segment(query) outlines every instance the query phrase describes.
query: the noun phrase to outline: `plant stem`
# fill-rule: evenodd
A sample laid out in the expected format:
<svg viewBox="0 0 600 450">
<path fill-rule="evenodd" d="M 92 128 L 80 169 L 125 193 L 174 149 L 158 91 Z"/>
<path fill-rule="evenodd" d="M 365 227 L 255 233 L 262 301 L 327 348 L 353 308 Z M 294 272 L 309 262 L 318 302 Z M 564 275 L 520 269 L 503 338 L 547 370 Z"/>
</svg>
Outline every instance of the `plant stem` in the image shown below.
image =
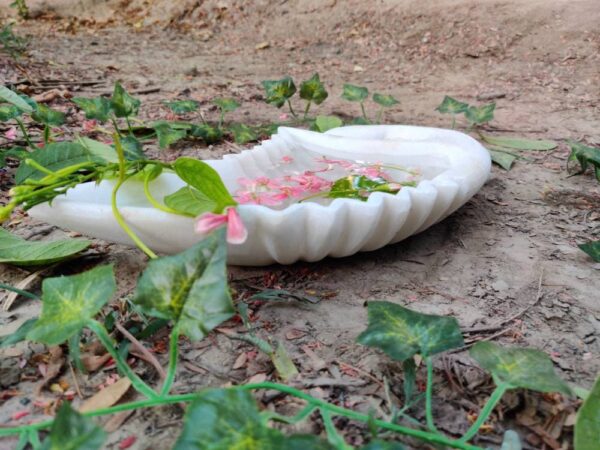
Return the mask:
<svg viewBox="0 0 600 450">
<path fill-rule="evenodd" d="M 43 136 L 44 144 L 47 145 L 49 141 L 50 135 L 50 129 L 48 125 L 46 123 L 44 127 Z"/>
<path fill-rule="evenodd" d="M 302 409 L 295 415 L 290 417 L 281 415 L 277 413 L 270 411 L 264 411 L 262 414 L 263 418 L 268 422 L 269 420 L 273 420 L 288 424 L 295 424 L 300 422 L 308 418 L 317 408 L 315 405 L 309 404 Z"/>
<path fill-rule="evenodd" d="M 380 124 L 382 123 L 382 118 L 384 110 L 384 108 L 385 107 L 381 106 L 377 114 L 377 123 Z"/>
<path fill-rule="evenodd" d="M 330 412 L 326 409 L 320 409 L 319 411 L 323 419 L 324 426 L 328 439 L 329 443 L 336 447 L 338 449 L 348 449 L 348 447 L 344 440 L 339 434 L 334 425 Z"/>
<path fill-rule="evenodd" d="M 160 396 L 166 396 L 169 392 L 171 388 L 175 378 L 178 359 L 178 344 L 180 333 L 178 324 L 176 324 L 172 330 L 170 335 L 169 358 L 169 364 L 167 374 L 160 392 Z"/>
<path fill-rule="evenodd" d="M 293 109 L 291 102 L 288 98 L 287 101 L 287 102 L 290 112 L 294 118 L 297 118 L 297 115 Z"/>
<path fill-rule="evenodd" d="M 115 361 L 120 372 L 128 378 L 130 379 L 134 388 L 149 399 L 156 399 L 160 398 L 158 394 L 139 377 L 128 365 L 115 348 L 111 338 L 103 325 L 94 319 L 90 319 L 87 323 L 88 328 L 94 332 Z"/>
<path fill-rule="evenodd" d="M 113 113 L 113 116 L 111 118 L 112 123 L 114 128 L 115 128 L 115 132 L 120 138 L 121 136 L 121 134 L 118 125 L 117 120 L 115 115 Z"/>
<path fill-rule="evenodd" d="M 21 119 L 17 118 L 15 119 L 23 135 L 23 136 L 27 143 L 30 148 L 35 149 L 37 149 L 36 148 L 31 141 L 29 135 L 26 130 L 25 126 Z"/>
<path fill-rule="evenodd" d="M 117 205 L 117 194 L 120 187 L 122 186 L 126 179 L 125 172 L 125 160 L 122 146 L 117 132 L 114 136 L 115 140 L 115 148 L 117 152 L 119 160 L 119 175 L 118 180 L 113 189 L 111 199 L 112 211 L 115 218 L 120 226 L 140 249 L 152 259 L 156 259 L 157 255 L 148 247 L 143 242 L 126 223 L 119 211 Z"/>
<path fill-rule="evenodd" d="M 125 116 L 127 117 L 125 117 L 129 132 L 129 133 L 132 137 L 134 135 L 133 132 L 132 127 L 130 122 L 129 117 Z"/>
<path fill-rule="evenodd" d="M 312 101 L 308 100 L 306 105 L 303 116 L 303 120 L 306 120 L 307 116 L 311 106 L 312 102 Z"/>
<path fill-rule="evenodd" d="M 167 206 L 162 204 L 155 199 L 150 191 L 149 187 L 150 179 L 150 174 L 147 174 L 144 180 L 144 192 L 149 202 L 157 209 L 163 211 L 167 213 L 176 214 L 180 214 L 176 210 L 172 209 Z"/>
<path fill-rule="evenodd" d="M 368 123 L 369 121 L 369 119 L 367 117 L 364 105 L 364 101 L 363 103 L 361 100 L 360 105 L 363 117 Z"/>
<path fill-rule="evenodd" d="M 22 290 L 9 285 L 4 283 L 0 283 L 0 289 L 2 289 L 14 292 L 22 296 L 30 298 L 30 299 L 39 300 L 40 298 L 36 295 L 27 291 Z"/>
<path fill-rule="evenodd" d="M 510 388 L 505 382 L 497 385 L 495 389 L 486 403 L 481 410 L 476 421 L 472 425 L 462 437 L 459 441 L 462 443 L 466 443 L 475 436 L 481 427 L 489 417 L 495 407 L 505 393 Z"/>
<path fill-rule="evenodd" d="M 452 114 L 452 123 L 451 128 L 454 129 L 455 129 L 456 123 L 456 115 L 454 114 Z"/>
<path fill-rule="evenodd" d="M 426 397 L 426 418 L 427 426 L 432 432 L 437 432 L 437 429 L 434 423 L 432 409 L 432 400 L 433 378 L 433 364 L 430 356 L 425 359 L 427 371 Z"/>
</svg>

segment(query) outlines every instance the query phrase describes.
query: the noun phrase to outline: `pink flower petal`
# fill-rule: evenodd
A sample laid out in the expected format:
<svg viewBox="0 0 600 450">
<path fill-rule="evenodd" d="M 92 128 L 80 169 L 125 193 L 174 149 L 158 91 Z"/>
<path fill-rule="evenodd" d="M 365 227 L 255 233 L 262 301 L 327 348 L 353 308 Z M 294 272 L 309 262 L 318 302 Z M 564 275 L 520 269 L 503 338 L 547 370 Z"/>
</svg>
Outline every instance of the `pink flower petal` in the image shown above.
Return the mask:
<svg viewBox="0 0 600 450">
<path fill-rule="evenodd" d="M 241 244 L 245 242 L 248 236 L 248 232 L 243 223 L 236 208 L 227 208 L 227 214 L 226 219 L 228 223 L 227 230 L 227 241 L 231 244 Z"/>
<path fill-rule="evenodd" d="M 195 232 L 199 234 L 207 234 L 223 225 L 227 223 L 227 216 L 220 214 L 216 214 L 208 212 L 201 215 L 197 220 L 195 226 Z"/>
<path fill-rule="evenodd" d="M 17 137 L 17 131 L 16 127 L 12 127 L 5 133 L 5 137 L 10 140 L 15 140 Z"/>
</svg>

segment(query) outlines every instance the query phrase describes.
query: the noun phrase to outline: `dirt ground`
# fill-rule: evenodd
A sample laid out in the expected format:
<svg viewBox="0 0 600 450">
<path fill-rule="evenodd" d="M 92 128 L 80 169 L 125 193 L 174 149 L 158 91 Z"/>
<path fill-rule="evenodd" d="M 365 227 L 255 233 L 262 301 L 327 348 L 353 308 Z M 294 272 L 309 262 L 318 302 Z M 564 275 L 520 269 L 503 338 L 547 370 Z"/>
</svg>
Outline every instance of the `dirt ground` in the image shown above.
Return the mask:
<svg viewBox="0 0 600 450">
<path fill-rule="evenodd" d="M 311 389 L 311 393 L 362 411 L 387 409 L 382 380 L 389 380 L 395 392 L 401 392 L 401 367 L 374 351 L 353 343 L 366 324 L 365 300 L 376 299 L 394 301 L 423 312 L 455 316 L 467 331 L 468 343 L 481 339 L 538 348 L 550 354 L 561 376 L 588 389 L 600 371 L 600 268 L 575 245 L 600 236 L 600 185 L 589 175 L 569 178 L 565 170 L 568 139 L 600 144 L 600 11 L 597 0 L 418 0 L 363 1 L 359 0 L 279 0 L 202 2 L 57 0 L 30 2 L 33 19 L 15 25 L 16 33 L 31 36 L 29 55 L 16 61 L 0 53 L 0 78 L 3 83 L 38 81 L 38 94 L 52 86 L 43 80 L 65 80 L 57 87 L 79 97 L 110 91 L 115 79 L 139 93 L 146 116 L 157 117 L 161 100 L 186 95 L 202 102 L 203 111 L 213 115 L 208 101 L 215 96 L 232 96 L 244 104 L 231 118 L 251 123 L 277 119 L 278 111 L 263 103 L 260 81 L 290 74 L 300 81 L 318 70 L 331 95 L 319 111 L 344 115 L 358 114 L 339 98 L 344 81 L 392 94 L 402 102 L 385 115 L 386 122 L 449 127 L 449 119 L 433 110 L 446 94 L 471 103 L 497 102 L 496 118 L 488 128 L 489 133 L 561 140 L 557 151 L 532 153 L 509 172 L 494 167 L 491 179 L 467 205 L 441 223 L 396 245 L 342 259 L 256 269 L 231 267 L 231 281 L 240 299 L 266 288 L 278 288 L 322 298 L 318 305 L 295 302 L 252 304 L 262 335 L 281 339 L 302 373 L 297 384 Z M 525 448 L 570 448 L 574 402 L 526 393 L 510 394 L 493 417 L 491 430 L 480 438 L 479 445 L 499 446 L 504 429 L 514 426 L 526 440 Z M 187 392 L 206 386 L 276 377 L 268 360 L 247 345 L 218 334 L 197 345 L 187 343 L 176 391 Z M 436 418 L 442 431 L 460 433 L 468 427 L 468 415 L 477 411 L 493 385 L 464 352 L 446 355 L 437 362 Z M 3 395 L 0 424 L 29 401 L 57 399 L 47 388 L 35 394 L 39 376 L 34 354 L 45 352 L 41 346 L 25 345 L 0 359 L 0 387 L 6 392 L 19 391 L 19 395 Z M 134 412 L 109 437 L 110 450 L 132 433 L 139 438 L 131 449 L 166 449 L 179 433 L 181 412 L 176 406 Z M 102 259 L 116 263 L 121 295 L 131 294 L 137 274 L 145 267 L 145 257 L 136 250 L 100 241 L 85 259 L 52 269 L 50 274 L 73 273 Z M 240 149 L 232 145 L 185 145 L 159 154 L 169 160 L 183 154 L 209 159 Z M 0 312 L 0 334 L 6 334 L 40 310 L 21 299 L 8 311 Z M 18 234 L 46 239 L 65 233 L 24 217 L 9 224 Z M 106 371 L 77 376 L 84 396 L 95 392 Z M 15 284 L 30 275 L 28 271 L 0 266 L 0 281 Z M 366 435 L 354 423 L 337 422 L 351 444 L 360 444 Z M 271 407 L 294 409 L 281 398 L 273 400 L 268 393 L 261 399 Z M 165 364 L 164 336 L 159 336 L 152 349 Z M 318 419 L 302 426 L 304 431 L 322 432 Z M 9 0 L 0 0 L 0 14 L 10 15 Z M 153 377 L 153 371 L 138 363 L 141 372 Z M 72 382 L 68 368 L 58 376 Z M 85 87 L 80 80 L 97 81 Z M 59 98 L 53 104 L 67 104 Z"/>
</svg>

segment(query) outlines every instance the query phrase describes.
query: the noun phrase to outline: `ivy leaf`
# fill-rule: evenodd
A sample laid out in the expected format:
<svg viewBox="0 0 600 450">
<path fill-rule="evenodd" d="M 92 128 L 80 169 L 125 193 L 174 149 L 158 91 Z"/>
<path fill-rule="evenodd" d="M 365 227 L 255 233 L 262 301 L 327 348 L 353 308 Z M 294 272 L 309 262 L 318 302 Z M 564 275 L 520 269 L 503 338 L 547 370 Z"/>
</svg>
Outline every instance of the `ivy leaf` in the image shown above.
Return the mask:
<svg viewBox="0 0 600 450">
<path fill-rule="evenodd" d="M 11 104 L 6 103 L 2 103 L 0 106 L 0 122 L 6 122 L 18 117 L 22 115 L 23 111 Z"/>
<path fill-rule="evenodd" d="M 101 428 L 97 426 L 89 419 L 85 417 L 71 407 L 70 403 L 65 401 L 61 405 L 53 423 L 49 435 L 42 444 L 42 450 L 99 450 L 103 445 L 107 437 L 107 433 Z"/>
<path fill-rule="evenodd" d="M 592 165 L 594 168 L 596 178 L 600 183 L 600 148 L 590 147 L 577 142 L 570 142 L 571 152 L 568 158 L 568 163 L 575 161 L 579 162 L 580 166 L 580 171 L 576 172 L 575 175 L 584 173 L 587 169 L 588 165 Z"/>
<path fill-rule="evenodd" d="M 184 139 L 187 135 L 187 131 L 173 128 L 168 122 L 158 122 L 152 125 L 156 132 L 158 139 L 159 147 L 163 149 L 167 148 L 179 140 Z"/>
<path fill-rule="evenodd" d="M 470 106 L 466 103 L 461 102 L 449 96 L 445 96 L 442 102 L 436 109 L 438 112 L 446 114 L 458 114 L 466 112 L 469 107 Z"/>
<path fill-rule="evenodd" d="M 550 150 L 555 149 L 558 145 L 555 141 L 547 140 L 534 140 L 521 138 L 501 137 L 482 135 L 484 141 L 492 145 L 520 150 Z"/>
<path fill-rule="evenodd" d="M 170 110 L 176 114 L 184 114 L 196 111 L 199 106 L 199 102 L 192 100 L 180 100 L 176 101 L 170 101 L 172 102 L 165 101 L 164 103 Z"/>
<path fill-rule="evenodd" d="M 302 83 L 300 87 L 300 97 L 303 99 L 316 104 L 319 105 L 328 97 L 328 93 L 325 88 L 325 87 L 321 81 L 318 73 L 315 73 L 312 77 Z"/>
<path fill-rule="evenodd" d="M 600 241 L 594 241 L 590 242 L 578 245 L 579 248 L 587 254 L 596 262 L 600 262 Z"/>
<path fill-rule="evenodd" d="M 344 84 L 342 98 L 349 101 L 358 102 L 363 102 L 368 96 L 369 92 L 367 88 L 350 84 Z"/>
<path fill-rule="evenodd" d="M 104 97 L 89 98 L 77 97 L 70 99 L 82 110 L 83 110 L 87 119 L 95 119 L 102 123 L 108 121 L 111 110 L 111 104 L 110 100 Z"/>
<path fill-rule="evenodd" d="M 469 106 L 464 113 L 467 120 L 473 124 L 482 124 L 491 121 L 494 117 L 494 112 L 496 105 L 495 103 L 491 103 L 480 107 Z"/>
<path fill-rule="evenodd" d="M 29 113 L 33 112 L 35 103 L 31 98 L 31 102 L 28 102 L 25 97 L 11 90 L 4 86 L 0 86 L 0 100 L 3 100 L 15 106 L 24 112 Z"/>
<path fill-rule="evenodd" d="M 595 383 L 589 395 L 577 413 L 577 418 L 575 426 L 574 439 L 574 445 L 577 450 L 591 450 L 597 448 L 600 438 L 600 378 L 598 378 Z"/>
<path fill-rule="evenodd" d="M 217 204 L 205 196 L 199 191 L 189 186 L 187 186 L 180 189 L 174 193 L 164 197 L 164 202 L 166 206 L 184 215 L 192 217 L 197 217 L 203 213 L 212 211 L 216 208 Z"/>
<path fill-rule="evenodd" d="M 0 263 L 6 263 L 19 266 L 33 266 L 49 264 L 70 258 L 84 250 L 92 243 L 87 240 L 68 239 L 52 241 L 27 241 L 9 232 L 0 227 Z"/>
<path fill-rule="evenodd" d="M 232 112 L 239 108 L 241 105 L 235 99 L 229 98 L 217 98 L 212 101 L 223 113 Z"/>
<path fill-rule="evenodd" d="M 194 340 L 201 340 L 214 328 L 235 314 L 227 282 L 226 263 L 226 244 L 224 230 L 220 228 L 189 249 L 176 255 L 151 260 L 139 280 L 133 302 L 140 307 L 142 311 L 153 317 L 173 320 L 183 334 Z"/>
<path fill-rule="evenodd" d="M 42 314 L 27 335 L 27 339 L 49 345 L 60 345 L 81 330 L 89 320 L 93 318 L 110 299 L 116 291 L 116 284 L 112 265 L 106 265 L 97 267 L 77 275 L 47 278 L 42 282 Z"/>
<path fill-rule="evenodd" d="M 230 449 L 248 450 L 253 449 L 276 450 L 280 449 L 293 450 L 334 450 L 331 445 L 315 436 L 309 435 L 299 435 L 285 436 L 281 431 L 267 427 L 263 421 L 255 401 L 249 392 L 233 389 L 212 389 L 202 392 L 190 405 L 185 416 L 183 430 L 177 441 L 173 450 L 197 450 Z"/>
<path fill-rule="evenodd" d="M 313 130 L 323 133 L 331 129 L 343 126 L 343 121 L 339 118 L 335 116 L 317 116 L 314 123 Z"/>
<path fill-rule="evenodd" d="M 123 88 L 121 84 L 117 82 L 114 87 L 113 95 L 110 101 L 112 109 L 117 117 L 128 117 L 137 115 L 141 104 L 140 100 L 133 97 Z"/>
<path fill-rule="evenodd" d="M 43 104 L 38 104 L 37 109 L 33 112 L 31 117 L 35 120 L 49 126 L 59 126 L 65 124 L 65 114 L 59 111 L 53 110 L 45 105 Z"/>
<path fill-rule="evenodd" d="M 223 183 L 221 177 L 214 169 L 204 162 L 193 158 L 181 157 L 176 160 L 174 164 L 174 169 L 178 176 L 185 182 L 199 191 L 206 197 L 214 202 L 217 206 L 213 212 L 218 213 L 222 212 L 227 206 L 236 206 L 237 204 Z"/>
<path fill-rule="evenodd" d="M 384 301 L 368 302 L 369 325 L 367 329 L 358 336 L 357 343 L 377 348 L 381 350 L 395 360 L 404 361 L 418 353 L 426 357 L 451 349 L 460 347 L 464 344 L 463 339 L 458 323 L 455 318 L 418 313 L 393 303 Z"/>
<path fill-rule="evenodd" d="M 192 125 L 190 132 L 191 136 L 200 138 L 204 140 L 206 144 L 212 144 L 217 142 L 221 140 L 223 136 L 222 132 L 219 128 L 211 126 L 207 124 L 201 124 L 199 125 Z"/>
<path fill-rule="evenodd" d="M 510 153 L 501 151 L 487 149 L 490 154 L 492 161 L 507 171 L 511 170 L 512 165 L 517 158 L 516 156 Z"/>
<path fill-rule="evenodd" d="M 291 77 L 288 76 L 280 80 L 265 80 L 261 83 L 266 92 L 266 102 L 279 108 L 283 106 L 287 100 L 291 98 L 295 93 L 297 89 Z"/>
<path fill-rule="evenodd" d="M 373 100 L 373 101 L 381 106 L 386 107 L 391 107 L 395 105 L 401 103 L 391 95 L 387 95 L 376 93 L 372 96 Z"/>
<path fill-rule="evenodd" d="M 491 372 L 496 384 L 507 384 L 510 389 L 523 388 L 543 392 L 559 392 L 572 396 L 572 392 L 567 384 L 555 374 L 552 362 L 546 354 L 535 349 L 512 347 L 504 347 L 491 342 L 479 342 L 470 349 L 470 354 L 479 364 L 483 368 Z"/>
<path fill-rule="evenodd" d="M 237 144 L 244 144 L 249 142 L 258 140 L 258 136 L 253 129 L 248 126 L 243 124 L 235 123 L 230 126 L 229 129 L 233 134 L 234 140 Z"/>
<path fill-rule="evenodd" d="M 0 348 L 12 346 L 27 339 L 27 334 L 33 327 L 38 319 L 36 318 L 31 318 L 21 324 L 19 328 L 11 334 L 0 337 Z"/>
</svg>

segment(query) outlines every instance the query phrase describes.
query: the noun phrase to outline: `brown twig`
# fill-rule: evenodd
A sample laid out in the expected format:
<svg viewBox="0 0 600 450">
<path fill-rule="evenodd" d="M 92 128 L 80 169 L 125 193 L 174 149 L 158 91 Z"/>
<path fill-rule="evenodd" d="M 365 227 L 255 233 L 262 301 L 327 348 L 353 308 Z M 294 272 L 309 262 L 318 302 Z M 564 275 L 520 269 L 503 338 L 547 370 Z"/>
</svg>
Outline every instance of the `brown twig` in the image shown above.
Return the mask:
<svg viewBox="0 0 600 450">
<path fill-rule="evenodd" d="M 78 397 L 83 400 L 83 395 L 82 395 L 78 381 L 73 367 L 71 362 L 69 361 L 68 360 L 68 364 L 70 371 Z"/>
<path fill-rule="evenodd" d="M 120 324 L 116 321 L 115 326 L 120 333 L 133 344 L 134 348 L 142 355 L 146 358 L 146 361 L 152 365 L 156 370 L 161 378 L 162 379 L 166 379 L 166 374 L 163 368 L 154 355 L 150 352 L 130 333 Z"/>
</svg>

